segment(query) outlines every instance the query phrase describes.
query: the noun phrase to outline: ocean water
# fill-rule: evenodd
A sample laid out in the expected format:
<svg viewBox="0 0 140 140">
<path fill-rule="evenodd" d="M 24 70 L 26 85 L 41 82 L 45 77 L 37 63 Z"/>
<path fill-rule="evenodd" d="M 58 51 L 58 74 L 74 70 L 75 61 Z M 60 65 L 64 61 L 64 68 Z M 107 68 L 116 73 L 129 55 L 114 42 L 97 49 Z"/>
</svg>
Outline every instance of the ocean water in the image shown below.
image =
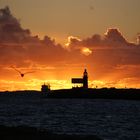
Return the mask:
<svg viewBox="0 0 140 140">
<path fill-rule="evenodd" d="M 8 95 L 0 95 L 0 125 L 15 126 L 23 125 L 32 126 L 39 128 L 45 128 L 56 133 L 69 134 L 79 134 L 84 135 L 91 134 L 96 135 L 105 140 L 140 140 L 140 101 L 126 100 L 118 100 L 96 99 L 51 99 L 43 98 L 39 95 L 34 95 L 30 96 L 24 95 Z"/>
</svg>

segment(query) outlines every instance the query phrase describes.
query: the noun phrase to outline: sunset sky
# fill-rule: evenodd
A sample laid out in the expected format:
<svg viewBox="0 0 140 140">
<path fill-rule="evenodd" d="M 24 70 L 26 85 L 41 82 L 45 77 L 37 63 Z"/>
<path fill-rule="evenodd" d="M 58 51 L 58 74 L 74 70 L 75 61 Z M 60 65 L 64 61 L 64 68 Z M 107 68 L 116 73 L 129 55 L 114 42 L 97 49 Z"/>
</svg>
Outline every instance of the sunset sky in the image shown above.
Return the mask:
<svg viewBox="0 0 140 140">
<path fill-rule="evenodd" d="M 71 81 L 71 77 L 81 77 L 86 67 L 89 75 L 89 87 L 115 87 L 122 88 L 126 87 L 131 88 L 140 88 L 140 7 L 140 0 L 23 0 L 0 0 L 0 79 L 0 90 L 27 90 L 31 89 L 40 90 L 41 84 L 46 83 L 50 83 L 52 89 L 68 88 L 72 88 Z M 22 72 L 34 71 L 34 73 L 25 74 L 25 77 L 20 77 L 19 73 L 12 68 L 11 65 Z"/>
</svg>

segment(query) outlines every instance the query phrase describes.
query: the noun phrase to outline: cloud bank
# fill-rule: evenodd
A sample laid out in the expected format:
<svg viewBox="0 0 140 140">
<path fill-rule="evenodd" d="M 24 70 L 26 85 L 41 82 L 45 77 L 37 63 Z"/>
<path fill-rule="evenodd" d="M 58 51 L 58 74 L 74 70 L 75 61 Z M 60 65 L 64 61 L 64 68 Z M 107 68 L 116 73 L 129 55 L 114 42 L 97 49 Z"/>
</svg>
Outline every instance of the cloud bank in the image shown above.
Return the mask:
<svg viewBox="0 0 140 140">
<path fill-rule="evenodd" d="M 65 46 L 60 44 L 56 44 L 55 40 L 50 37 L 46 35 L 42 40 L 37 36 L 32 36 L 30 29 L 23 29 L 19 21 L 12 14 L 8 6 L 4 8 L 0 9 L 0 61 L 1 73 L 4 74 L 0 76 L 1 80 L 3 78 L 10 77 L 7 75 L 11 75 L 12 71 L 7 68 L 12 65 L 21 69 L 30 68 L 38 70 L 42 70 L 46 71 L 48 75 L 53 74 L 52 78 L 63 79 L 73 76 L 78 75 L 82 72 L 86 66 L 88 70 L 90 75 L 90 80 L 112 81 L 116 83 L 122 84 L 123 82 L 130 86 L 132 85 L 131 79 L 140 83 L 140 37 L 138 34 L 137 43 L 133 43 L 128 41 L 123 35 L 119 29 L 113 28 L 109 28 L 104 35 L 94 34 L 90 37 L 84 39 L 80 39 L 76 37 L 70 36 Z M 41 78 L 41 71 L 39 76 L 37 73 L 34 77 L 39 79 L 44 77 L 43 75 Z M 44 73 L 42 71 L 42 76 Z"/>
</svg>

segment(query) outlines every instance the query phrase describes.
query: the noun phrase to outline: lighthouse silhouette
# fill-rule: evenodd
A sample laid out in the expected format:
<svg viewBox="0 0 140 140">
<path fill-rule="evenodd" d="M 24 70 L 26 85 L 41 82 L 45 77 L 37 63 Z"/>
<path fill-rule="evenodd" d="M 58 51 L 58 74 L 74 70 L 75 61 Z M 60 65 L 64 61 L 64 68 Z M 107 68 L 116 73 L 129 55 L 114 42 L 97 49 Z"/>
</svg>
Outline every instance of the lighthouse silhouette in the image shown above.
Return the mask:
<svg viewBox="0 0 140 140">
<path fill-rule="evenodd" d="M 88 74 L 86 69 L 85 68 L 83 75 L 83 88 L 88 88 Z"/>
<path fill-rule="evenodd" d="M 85 68 L 83 75 L 83 77 L 81 78 L 72 78 L 71 82 L 72 80 L 72 84 L 82 84 L 82 88 L 87 89 L 88 87 L 88 74 L 86 69 Z M 76 88 L 78 87 L 77 85 Z M 75 88 L 74 86 L 73 88 Z"/>
</svg>

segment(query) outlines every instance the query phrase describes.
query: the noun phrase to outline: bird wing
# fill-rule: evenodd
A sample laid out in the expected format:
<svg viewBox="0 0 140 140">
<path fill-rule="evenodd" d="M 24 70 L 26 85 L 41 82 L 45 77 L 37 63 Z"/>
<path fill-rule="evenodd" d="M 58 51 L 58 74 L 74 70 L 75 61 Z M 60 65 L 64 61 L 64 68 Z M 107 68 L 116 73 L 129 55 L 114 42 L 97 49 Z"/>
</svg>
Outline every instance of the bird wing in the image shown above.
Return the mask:
<svg viewBox="0 0 140 140">
<path fill-rule="evenodd" d="M 12 69 L 13 67 L 13 69 L 21 74 L 22 74 L 20 71 L 15 68 L 16 67 L 11 66 Z"/>
<path fill-rule="evenodd" d="M 33 73 L 36 71 L 28 71 L 30 72 L 26 72 L 23 74 Z"/>
</svg>

